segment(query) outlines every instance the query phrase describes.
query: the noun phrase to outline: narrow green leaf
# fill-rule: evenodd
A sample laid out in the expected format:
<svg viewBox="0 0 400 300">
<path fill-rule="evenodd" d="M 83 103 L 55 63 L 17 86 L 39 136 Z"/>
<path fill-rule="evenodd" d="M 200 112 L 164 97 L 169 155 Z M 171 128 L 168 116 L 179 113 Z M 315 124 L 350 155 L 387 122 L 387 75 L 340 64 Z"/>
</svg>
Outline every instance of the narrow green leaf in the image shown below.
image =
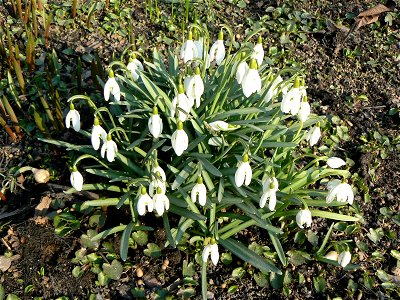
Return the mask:
<svg viewBox="0 0 400 300">
<path fill-rule="evenodd" d="M 166 232 L 167 239 L 172 248 L 176 248 L 176 244 L 171 231 L 169 222 L 168 217 L 166 213 L 164 213 L 163 216 L 163 220 L 164 228 Z"/>
<path fill-rule="evenodd" d="M 180 216 L 190 219 L 198 221 L 204 221 L 208 219 L 204 216 L 200 214 L 195 213 L 191 211 L 186 208 L 182 208 L 174 205 L 171 205 L 169 209 L 169 212 L 171 212 Z"/>
<path fill-rule="evenodd" d="M 310 210 L 313 217 L 319 217 L 337 220 L 340 221 L 352 222 L 356 222 L 359 221 L 359 218 L 351 216 L 339 214 L 337 213 L 323 211 L 317 210 Z"/>
<path fill-rule="evenodd" d="M 120 256 L 123 261 L 126 261 L 127 257 L 128 250 L 129 246 L 129 239 L 134 225 L 132 222 L 128 224 L 124 230 L 123 235 L 122 233 L 120 248 Z"/>
<path fill-rule="evenodd" d="M 187 178 L 190 174 L 192 174 L 195 168 L 196 164 L 192 162 L 186 164 L 184 168 L 182 170 L 176 177 L 176 178 L 173 183 L 171 188 L 174 190 L 178 188 Z"/>
<path fill-rule="evenodd" d="M 230 251 L 238 257 L 243 260 L 249 263 L 264 273 L 273 272 L 278 274 L 282 274 L 281 270 L 276 267 L 273 263 L 266 259 L 260 256 L 255 252 L 251 250 L 246 247 L 241 243 L 230 238 L 226 239 L 220 239 L 218 242 L 225 248 Z"/>
<path fill-rule="evenodd" d="M 200 160 L 202 163 L 205 169 L 210 173 L 217 177 L 222 177 L 222 173 L 208 160 L 204 158 L 200 158 Z"/>
</svg>

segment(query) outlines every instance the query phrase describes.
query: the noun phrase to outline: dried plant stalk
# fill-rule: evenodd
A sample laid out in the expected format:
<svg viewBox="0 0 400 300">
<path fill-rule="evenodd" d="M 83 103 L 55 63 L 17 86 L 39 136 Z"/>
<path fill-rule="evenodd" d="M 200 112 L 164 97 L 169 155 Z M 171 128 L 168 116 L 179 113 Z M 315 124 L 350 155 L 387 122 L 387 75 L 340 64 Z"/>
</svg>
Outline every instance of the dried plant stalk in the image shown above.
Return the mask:
<svg viewBox="0 0 400 300">
<path fill-rule="evenodd" d="M 3 95 L 3 102 L 5 109 L 7 112 L 9 116 L 15 130 L 17 134 L 20 139 L 22 138 L 22 132 L 20 128 L 18 119 L 14 111 L 5 95 Z"/>
</svg>

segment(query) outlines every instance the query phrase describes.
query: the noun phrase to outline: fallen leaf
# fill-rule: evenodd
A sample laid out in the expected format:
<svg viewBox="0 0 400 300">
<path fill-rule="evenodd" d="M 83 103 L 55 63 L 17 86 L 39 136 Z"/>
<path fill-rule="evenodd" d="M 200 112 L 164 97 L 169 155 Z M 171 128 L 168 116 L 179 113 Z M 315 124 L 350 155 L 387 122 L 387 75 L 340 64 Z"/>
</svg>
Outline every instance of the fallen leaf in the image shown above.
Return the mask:
<svg viewBox="0 0 400 300">
<path fill-rule="evenodd" d="M 36 206 L 35 211 L 35 217 L 38 216 L 43 216 L 45 215 L 47 211 L 50 206 L 52 199 L 50 196 L 45 196 L 41 198 L 40 203 Z"/>
<path fill-rule="evenodd" d="M 385 12 L 391 11 L 391 9 L 382 4 L 379 4 L 374 7 L 360 13 L 357 17 L 355 23 L 355 29 L 353 30 L 357 30 L 361 27 L 375 22 L 378 20 L 380 15 Z"/>
</svg>

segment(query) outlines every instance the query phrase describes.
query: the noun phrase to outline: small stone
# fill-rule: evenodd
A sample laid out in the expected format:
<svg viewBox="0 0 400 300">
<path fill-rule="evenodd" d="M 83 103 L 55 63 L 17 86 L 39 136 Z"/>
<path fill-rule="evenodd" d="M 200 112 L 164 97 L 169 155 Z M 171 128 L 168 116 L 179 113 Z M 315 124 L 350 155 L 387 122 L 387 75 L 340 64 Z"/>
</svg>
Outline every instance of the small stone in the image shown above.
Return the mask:
<svg viewBox="0 0 400 300">
<path fill-rule="evenodd" d="M 214 299 L 215 298 L 214 293 L 213 293 L 209 291 L 207 291 L 207 299 Z"/>
<path fill-rule="evenodd" d="M 136 276 L 140 278 L 143 277 L 143 270 L 141 268 L 137 268 L 136 271 Z"/>
</svg>

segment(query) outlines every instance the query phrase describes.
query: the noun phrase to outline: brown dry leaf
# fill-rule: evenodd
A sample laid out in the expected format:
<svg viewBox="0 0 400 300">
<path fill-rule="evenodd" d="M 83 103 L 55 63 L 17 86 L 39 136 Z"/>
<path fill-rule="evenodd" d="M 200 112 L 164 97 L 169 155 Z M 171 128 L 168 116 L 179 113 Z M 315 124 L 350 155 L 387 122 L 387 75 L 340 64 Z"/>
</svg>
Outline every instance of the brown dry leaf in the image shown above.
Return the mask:
<svg viewBox="0 0 400 300">
<path fill-rule="evenodd" d="M 39 216 L 43 216 L 45 215 L 47 211 L 50 206 L 52 199 L 50 196 L 44 196 L 43 198 L 42 196 L 40 203 L 36 206 L 35 211 L 35 217 Z"/>
<path fill-rule="evenodd" d="M 362 12 L 357 16 L 355 26 L 355 30 L 357 30 L 361 27 L 375 22 L 379 19 L 380 14 L 384 13 L 385 12 L 391 11 L 391 9 L 382 4 L 378 4 L 378 5 L 372 8 Z"/>
</svg>

